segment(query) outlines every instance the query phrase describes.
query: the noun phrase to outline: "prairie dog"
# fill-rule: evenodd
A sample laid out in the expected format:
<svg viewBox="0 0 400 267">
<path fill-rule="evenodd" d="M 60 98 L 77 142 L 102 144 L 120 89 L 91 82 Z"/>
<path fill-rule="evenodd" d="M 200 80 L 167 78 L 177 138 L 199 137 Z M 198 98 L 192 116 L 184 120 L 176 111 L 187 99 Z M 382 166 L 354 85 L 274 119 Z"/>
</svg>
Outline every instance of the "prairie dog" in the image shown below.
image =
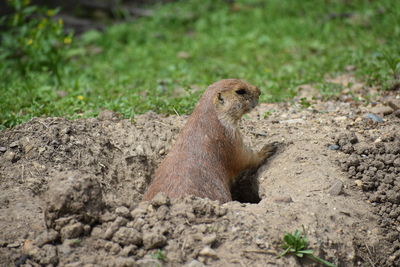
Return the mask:
<svg viewBox="0 0 400 267">
<path fill-rule="evenodd" d="M 232 200 L 230 188 L 239 174 L 245 170 L 258 168 L 263 162 L 275 152 L 275 145 L 267 144 L 259 152 L 254 152 L 244 144 L 238 125 L 240 119 L 242 115 L 252 110 L 257 104 L 261 92 L 258 88 L 242 80 L 236 79 L 224 79 L 209 86 L 199 101 L 184 127 L 179 134 L 173 147 L 155 172 L 155 177 L 144 195 L 143 200 L 151 200 L 157 193 L 162 192 L 170 198 L 177 198 L 189 195 L 216 200 L 224 203 Z"/>
</svg>

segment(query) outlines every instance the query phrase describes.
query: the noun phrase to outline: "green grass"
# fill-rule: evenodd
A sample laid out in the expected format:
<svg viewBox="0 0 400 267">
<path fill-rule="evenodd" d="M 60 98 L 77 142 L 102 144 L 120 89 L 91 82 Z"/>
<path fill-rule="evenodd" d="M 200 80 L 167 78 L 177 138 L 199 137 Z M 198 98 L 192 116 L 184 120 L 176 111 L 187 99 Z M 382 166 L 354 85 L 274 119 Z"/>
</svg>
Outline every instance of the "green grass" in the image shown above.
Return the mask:
<svg viewBox="0 0 400 267">
<path fill-rule="evenodd" d="M 130 117 L 150 110 L 167 113 L 190 113 L 203 89 L 212 82 L 225 78 L 242 78 L 260 87 L 262 91 L 261 101 L 277 101 L 288 100 L 296 94 L 295 89 L 299 84 L 312 83 L 324 89 L 324 77 L 341 73 L 347 65 L 355 65 L 358 78 L 385 89 L 399 72 L 400 64 L 400 1 L 385 0 L 379 1 L 309 0 L 299 1 L 293 0 L 281 1 L 241 0 L 232 6 L 225 1 L 207 0 L 203 1 L 187 0 L 156 7 L 154 16 L 112 26 L 102 33 L 90 30 L 80 38 L 74 38 L 67 54 L 68 59 L 59 72 L 59 80 L 49 69 L 35 70 L 22 74 L 0 61 L 0 126 L 10 127 L 36 116 L 66 116 L 71 118 L 94 116 L 102 109 L 109 109 Z M 177 56 L 182 50 L 188 54 Z M 339 14 L 351 14 L 347 18 Z M 61 90 L 67 96 L 59 96 Z"/>
</svg>

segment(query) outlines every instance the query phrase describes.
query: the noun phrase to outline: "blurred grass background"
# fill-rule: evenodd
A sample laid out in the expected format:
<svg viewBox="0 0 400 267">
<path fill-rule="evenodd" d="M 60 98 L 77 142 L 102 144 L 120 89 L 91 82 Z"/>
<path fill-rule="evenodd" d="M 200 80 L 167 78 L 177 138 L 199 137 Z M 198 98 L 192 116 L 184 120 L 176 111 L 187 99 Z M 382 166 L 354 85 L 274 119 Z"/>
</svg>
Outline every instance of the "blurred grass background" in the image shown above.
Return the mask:
<svg viewBox="0 0 400 267">
<path fill-rule="evenodd" d="M 11 127 L 37 116 L 65 116 L 71 118 L 96 116 L 102 109 L 109 109 L 130 117 L 150 110 L 165 113 L 190 113 L 202 92 L 210 84 L 223 78 L 242 78 L 262 89 L 261 101 L 288 101 L 296 95 L 296 86 L 311 83 L 325 92 L 329 91 L 331 85 L 323 79 L 345 72 L 346 66 L 354 66 L 357 78 L 387 91 L 399 77 L 400 61 L 400 1 L 385 0 L 377 1 L 355 0 L 306 0 L 302 1 L 252 0 L 225 1 L 221 0 L 190 0 L 152 6 L 153 12 L 151 16 L 113 25 L 102 32 L 91 30 L 77 37 L 62 32 L 62 21 L 52 19 L 56 10 L 25 10 L 32 7 L 28 1 L 14 1 L 20 3 L 19 20 L 14 26 L 16 14 L 2 20 L 9 27 L 1 33 L 0 58 L 0 128 Z M 43 16 L 32 16 L 38 12 Z"/>
</svg>

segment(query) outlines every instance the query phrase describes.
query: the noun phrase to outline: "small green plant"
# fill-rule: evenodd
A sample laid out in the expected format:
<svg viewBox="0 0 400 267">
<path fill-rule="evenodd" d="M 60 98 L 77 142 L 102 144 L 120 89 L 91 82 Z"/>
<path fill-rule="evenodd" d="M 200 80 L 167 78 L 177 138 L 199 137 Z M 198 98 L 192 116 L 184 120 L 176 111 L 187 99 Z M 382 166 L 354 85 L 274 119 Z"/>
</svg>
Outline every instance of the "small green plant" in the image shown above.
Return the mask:
<svg viewBox="0 0 400 267">
<path fill-rule="evenodd" d="M 300 104 L 302 108 L 307 108 L 311 107 L 311 105 L 310 101 L 306 100 L 308 99 L 304 97 L 300 99 L 299 104 Z"/>
<path fill-rule="evenodd" d="M 164 253 L 161 249 L 159 249 L 154 253 L 152 254 L 152 258 L 155 259 L 162 261 L 165 261 L 166 257 Z"/>
<path fill-rule="evenodd" d="M 285 250 L 278 257 L 282 257 L 286 255 L 292 254 L 300 258 L 307 257 L 315 262 L 324 264 L 326 266 L 332 267 L 336 267 L 336 265 L 313 255 L 313 250 L 307 248 L 309 243 L 307 238 L 305 234 L 302 234 L 300 230 L 296 229 L 293 234 L 289 233 L 285 233 L 282 246 Z M 303 231 L 304 233 L 304 228 Z"/>
<path fill-rule="evenodd" d="M 265 119 L 269 117 L 271 114 L 272 116 L 273 111 L 274 112 L 276 111 L 272 109 L 273 110 L 269 110 L 265 112 L 264 111 L 263 118 Z"/>
<path fill-rule="evenodd" d="M 10 68 L 18 71 L 23 75 L 27 75 L 30 71 L 50 72 L 56 76 L 58 82 L 61 82 L 61 72 L 67 58 L 67 50 L 72 42 L 72 34 L 65 34 L 62 19 L 56 20 L 52 18 L 58 13 L 58 9 L 51 9 L 30 5 L 30 0 L 8 0 L 7 4 L 15 11 L 11 14 L 0 19 L 0 25 L 6 29 L 1 35 L 0 50 L 0 60 Z"/>
</svg>

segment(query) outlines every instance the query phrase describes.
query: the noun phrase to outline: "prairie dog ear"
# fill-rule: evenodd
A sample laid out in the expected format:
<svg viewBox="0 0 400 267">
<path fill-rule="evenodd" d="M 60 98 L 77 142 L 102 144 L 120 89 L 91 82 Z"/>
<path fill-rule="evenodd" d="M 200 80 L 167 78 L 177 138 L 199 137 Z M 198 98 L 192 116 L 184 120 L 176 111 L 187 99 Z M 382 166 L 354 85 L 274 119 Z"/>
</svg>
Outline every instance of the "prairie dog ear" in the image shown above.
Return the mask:
<svg viewBox="0 0 400 267">
<path fill-rule="evenodd" d="M 220 104 L 224 104 L 225 100 L 221 93 L 218 93 L 217 97 Z"/>
</svg>

